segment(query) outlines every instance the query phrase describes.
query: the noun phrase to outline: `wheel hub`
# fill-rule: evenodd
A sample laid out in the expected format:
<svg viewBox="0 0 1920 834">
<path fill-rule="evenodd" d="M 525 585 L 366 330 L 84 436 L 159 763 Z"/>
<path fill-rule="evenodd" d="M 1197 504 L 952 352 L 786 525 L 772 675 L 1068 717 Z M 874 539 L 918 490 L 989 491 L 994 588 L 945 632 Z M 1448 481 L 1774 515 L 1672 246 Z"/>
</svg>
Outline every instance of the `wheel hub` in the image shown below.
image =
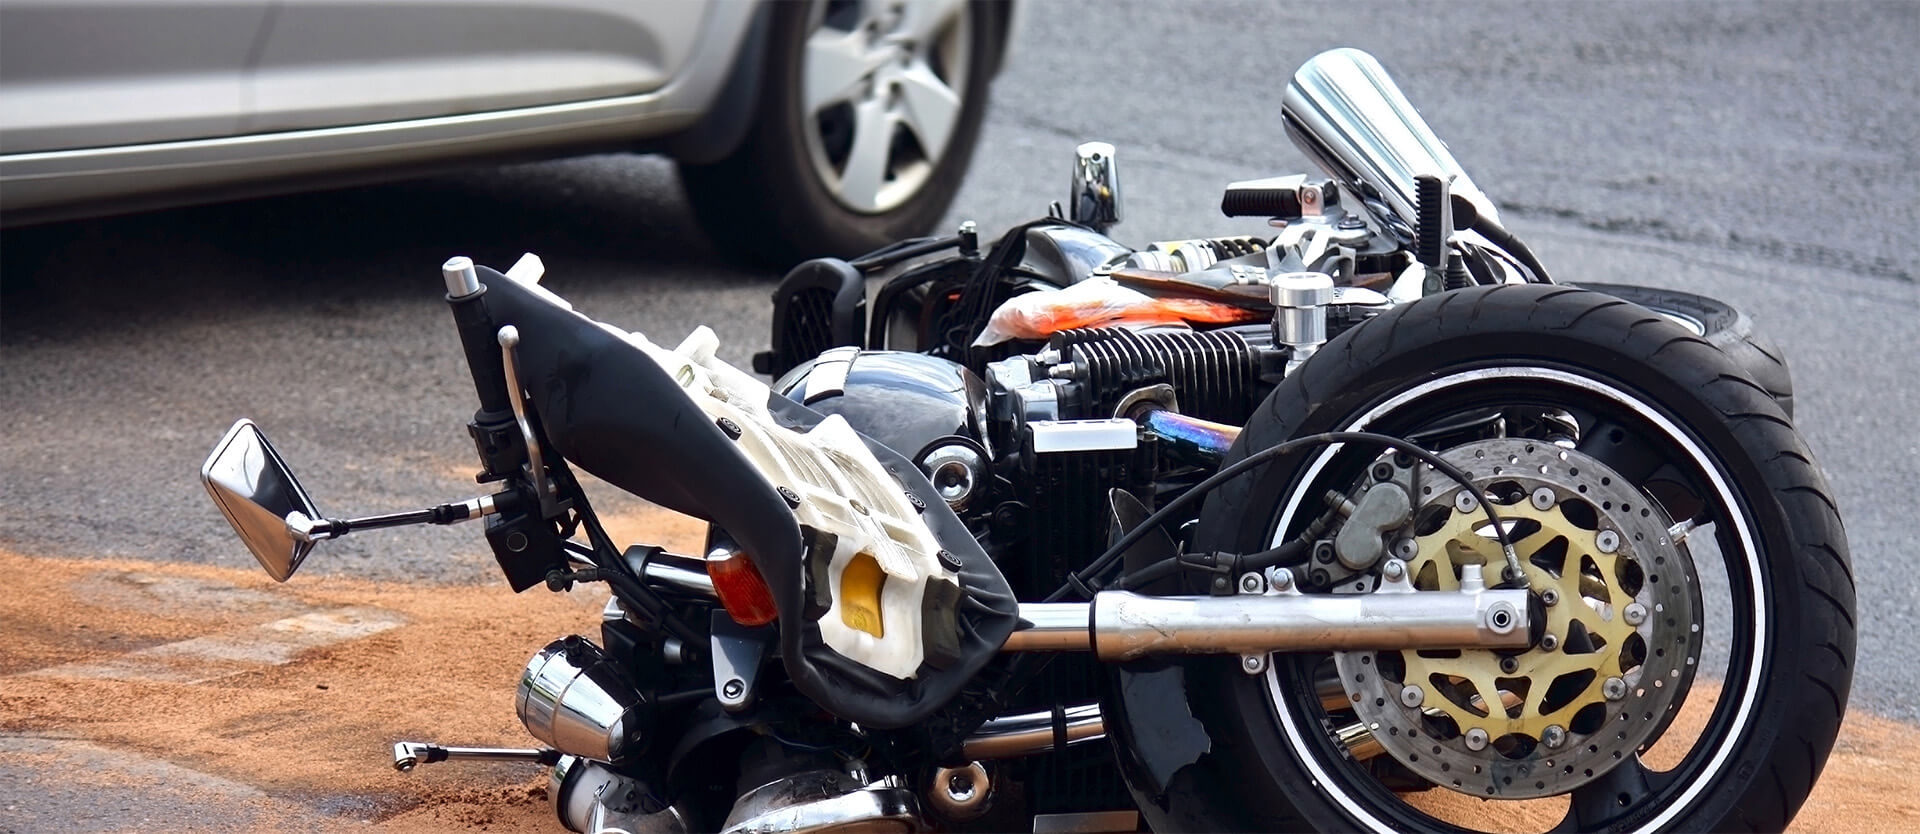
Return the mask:
<svg viewBox="0 0 1920 834">
<path fill-rule="evenodd" d="M 889 3 L 820 3 L 804 48 L 800 77 L 802 136 L 819 179 L 836 201 L 858 213 L 883 213 L 901 206 L 928 182 L 954 134 L 966 94 L 971 23 L 964 4 L 931 0 L 903 0 Z"/>
<path fill-rule="evenodd" d="M 1499 439 L 1466 444 L 1443 453 L 1477 488 L 1472 494 L 1425 468 L 1413 522 L 1391 540 L 1413 539 L 1418 551 L 1406 564 L 1418 590 L 1457 590 L 1461 566 L 1479 564 L 1492 578 L 1506 562 L 1480 501 L 1493 500 L 1535 595 L 1546 611 L 1546 631 L 1536 647 L 1525 651 L 1400 651 L 1339 653 L 1335 657 L 1341 680 L 1362 722 L 1390 756 L 1430 781 L 1475 795 L 1522 798 L 1560 794 L 1586 783 L 1652 742 L 1690 682 L 1699 652 L 1698 588 L 1690 558 L 1668 537 L 1669 520 L 1660 508 L 1599 461 L 1574 450 L 1535 440 Z"/>
</svg>

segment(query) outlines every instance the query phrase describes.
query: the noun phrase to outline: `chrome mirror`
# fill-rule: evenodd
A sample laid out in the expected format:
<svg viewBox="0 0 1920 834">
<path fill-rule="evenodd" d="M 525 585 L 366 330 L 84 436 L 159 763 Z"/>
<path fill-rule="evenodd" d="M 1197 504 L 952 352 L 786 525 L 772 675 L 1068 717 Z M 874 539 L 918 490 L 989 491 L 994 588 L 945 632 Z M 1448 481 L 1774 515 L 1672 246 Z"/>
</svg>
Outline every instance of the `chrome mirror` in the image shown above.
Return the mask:
<svg viewBox="0 0 1920 834">
<path fill-rule="evenodd" d="M 213 450 L 201 469 L 201 478 L 213 500 L 232 527 L 269 575 L 283 583 L 294 573 L 313 548 L 316 538 L 310 529 L 321 516 L 312 501 L 270 443 L 251 420 L 242 419 L 235 423 Z"/>
<path fill-rule="evenodd" d="M 1497 219 L 1497 212 L 1376 60 L 1358 49 L 1342 48 L 1318 54 L 1299 69 L 1283 95 L 1282 110 L 1285 127 L 1297 146 L 1327 173 L 1377 209 L 1386 209 L 1410 231 L 1418 221 L 1417 175 L 1434 175 L 1448 181 L 1453 195 L 1468 200 L 1483 218 Z"/>
</svg>

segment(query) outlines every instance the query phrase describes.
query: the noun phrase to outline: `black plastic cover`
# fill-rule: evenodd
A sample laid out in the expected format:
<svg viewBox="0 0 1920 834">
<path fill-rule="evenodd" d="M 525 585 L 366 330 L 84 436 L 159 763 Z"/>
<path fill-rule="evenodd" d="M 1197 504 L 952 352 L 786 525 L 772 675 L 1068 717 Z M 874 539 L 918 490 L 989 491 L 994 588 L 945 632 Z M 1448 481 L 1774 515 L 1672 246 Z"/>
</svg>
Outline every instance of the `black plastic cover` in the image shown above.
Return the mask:
<svg viewBox="0 0 1920 834">
<path fill-rule="evenodd" d="M 787 503 L 654 360 L 602 325 L 557 305 L 492 269 L 478 268 L 493 326 L 514 325 L 522 336 L 517 352 L 521 376 L 550 446 L 568 460 L 613 485 L 667 508 L 710 521 L 733 537 L 752 558 L 771 589 L 780 615 L 781 655 L 790 678 L 803 694 L 842 719 L 879 729 L 901 728 L 923 719 L 951 699 L 976 672 L 994 658 L 1017 621 L 1017 600 L 995 565 L 922 474 L 900 454 L 868 438 L 865 442 L 888 471 L 927 506 L 924 518 L 940 543 L 960 560 L 959 659 L 939 669 L 923 664 L 915 679 L 902 681 L 859 665 L 828 649 L 806 612 L 803 533 Z M 804 431 L 818 424 L 824 416 L 777 394 L 769 394 L 769 409 L 784 427 Z"/>
</svg>

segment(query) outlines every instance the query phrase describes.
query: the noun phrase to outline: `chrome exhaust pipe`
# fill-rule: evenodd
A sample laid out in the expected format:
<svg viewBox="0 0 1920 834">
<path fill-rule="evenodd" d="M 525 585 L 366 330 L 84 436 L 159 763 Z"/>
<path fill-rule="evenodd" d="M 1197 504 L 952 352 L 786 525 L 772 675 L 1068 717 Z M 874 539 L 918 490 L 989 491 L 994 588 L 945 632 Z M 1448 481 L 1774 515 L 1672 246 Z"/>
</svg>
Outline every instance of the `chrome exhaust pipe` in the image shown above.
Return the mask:
<svg viewBox="0 0 1920 834">
<path fill-rule="evenodd" d="M 966 759 L 980 760 L 1014 758 L 1050 752 L 1056 748 L 1055 717 L 1052 712 L 1036 712 L 995 718 L 987 721 L 962 743 L 962 754 Z M 1098 703 L 1065 708 L 1061 717 L 1066 745 L 1105 739 L 1104 720 Z"/>
<path fill-rule="evenodd" d="M 1092 603 L 1021 603 L 1022 624 L 1003 645 L 1003 651 L 1092 651 L 1102 661 L 1122 661 L 1163 654 L 1221 654 L 1264 655 L 1272 652 L 1524 648 L 1531 644 L 1532 620 L 1526 590 L 1474 590 L 1470 581 L 1459 593 L 1385 589 L 1371 594 L 1311 595 L 1289 592 L 1198 597 L 1152 597 L 1124 591 L 1100 591 Z"/>
</svg>

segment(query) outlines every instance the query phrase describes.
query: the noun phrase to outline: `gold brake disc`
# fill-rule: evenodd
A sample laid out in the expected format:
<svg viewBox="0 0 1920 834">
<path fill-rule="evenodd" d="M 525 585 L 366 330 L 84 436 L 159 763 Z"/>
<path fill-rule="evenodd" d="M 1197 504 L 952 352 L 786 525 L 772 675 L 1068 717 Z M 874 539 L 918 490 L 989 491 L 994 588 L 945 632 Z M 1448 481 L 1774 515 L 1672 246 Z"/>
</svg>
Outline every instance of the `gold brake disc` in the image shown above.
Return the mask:
<svg viewBox="0 0 1920 834">
<path fill-rule="evenodd" d="M 1479 565 L 1491 585 L 1507 563 L 1480 501 L 1492 499 L 1545 616 L 1545 633 L 1534 648 L 1522 652 L 1434 650 L 1338 653 L 1335 657 L 1341 680 L 1368 732 L 1397 761 L 1437 784 L 1480 796 L 1522 798 L 1560 794 L 1586 783 L 1652 742 L 1690 682 L 1700 649 L 1698 586 L 1689 556 L 1668 538 L 1669 521 L 1660 508 L 1600 462 L 1582 453 L 1540 441 L 1501 439 L 1465 444 L 1441 455 L 1466 473 L 1477 489 L 1469 493 L 1425 466 L 1413 521 L 1397 540 L 1416 588 L 1423 591 L 1456 591 L 1467 566 Z"/>
</svg>

